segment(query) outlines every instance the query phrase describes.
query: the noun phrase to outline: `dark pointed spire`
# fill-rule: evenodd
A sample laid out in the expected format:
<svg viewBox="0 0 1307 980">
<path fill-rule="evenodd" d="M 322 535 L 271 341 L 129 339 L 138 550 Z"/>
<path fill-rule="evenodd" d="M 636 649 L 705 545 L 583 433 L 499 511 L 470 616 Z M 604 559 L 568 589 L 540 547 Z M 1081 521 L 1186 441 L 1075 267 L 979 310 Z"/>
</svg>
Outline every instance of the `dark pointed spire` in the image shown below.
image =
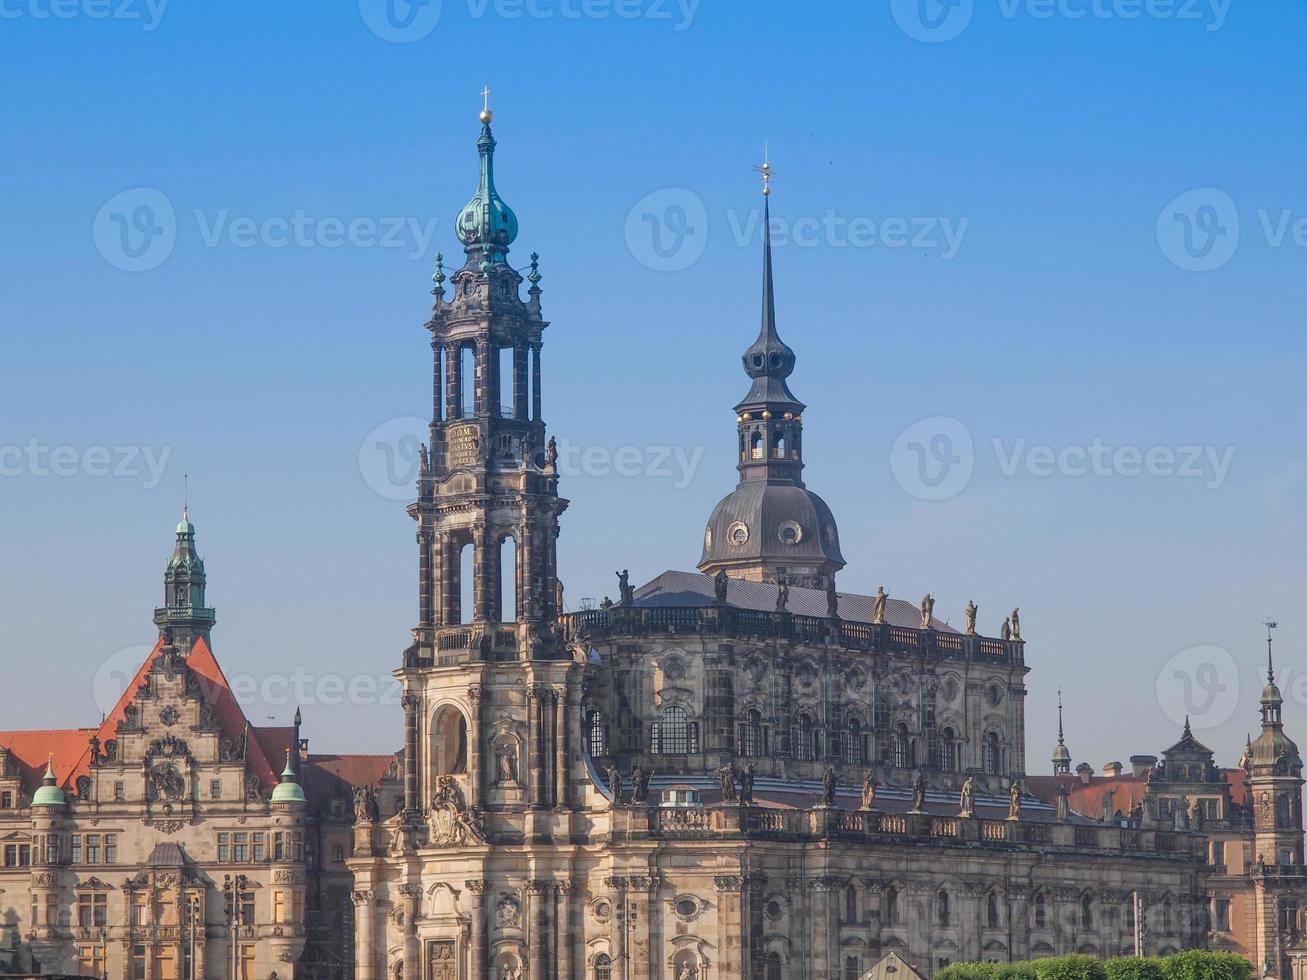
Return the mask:
<svg viewBox="0 0 1307 980">
<path fill-rule="evenodd" d="M 762 232 L 763 240 L 762 305 L 760 331 L 756 340 L 743 354 L 743 365 L 746 373 L 754 382 L 752 389 L 737 409 L 753 405 L 764 405 L 801 412 L 803 407 L 789 390 L 785 380 L 794 370 L 796 358 L 793 350 L 780 339 L 776 328 L 769 204 L 772 172 L 769 162 L 765 159 L 763 164 L 755 169 L 763 178 L 764 211 Z"/>
<path fill-rule="evenodd" d="M 1191 738 L 1192 734 L 1189 715 L 1186 713 L 1182 735 L 1182 738 Z"/>
<path fill-rule="evenodd" d="M 1058 697 L 1058 735 L 1057 744 L 1053 753 L 1052 760 L 1055 774 L 1069 774 L 1072 758 L 1064 740 L 1062 690 L 1059 688 L 1057 693 Z"/>
</svg>

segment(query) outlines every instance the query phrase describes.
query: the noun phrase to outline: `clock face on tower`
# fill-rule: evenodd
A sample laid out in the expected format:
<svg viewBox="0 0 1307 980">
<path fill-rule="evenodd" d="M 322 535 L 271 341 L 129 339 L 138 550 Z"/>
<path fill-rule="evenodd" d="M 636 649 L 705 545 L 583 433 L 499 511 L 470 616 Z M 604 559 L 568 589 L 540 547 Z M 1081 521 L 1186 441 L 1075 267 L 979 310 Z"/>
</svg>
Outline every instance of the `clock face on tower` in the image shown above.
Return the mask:
<svg viewBox="0 0 1307 980">
<path fill-rule="evenodd" d="M 175 604 L 179 606 L 187 604 L 189 593 L 187 586 L 183 585 L 178 585 L 175 591 Z"/>
</svg>

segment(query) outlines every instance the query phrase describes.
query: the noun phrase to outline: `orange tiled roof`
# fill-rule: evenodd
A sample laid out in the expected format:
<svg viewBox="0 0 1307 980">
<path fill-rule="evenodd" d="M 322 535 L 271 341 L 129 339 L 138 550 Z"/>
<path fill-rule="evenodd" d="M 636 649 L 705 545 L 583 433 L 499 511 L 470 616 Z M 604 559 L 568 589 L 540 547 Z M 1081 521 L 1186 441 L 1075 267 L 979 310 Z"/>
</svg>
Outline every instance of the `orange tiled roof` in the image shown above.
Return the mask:
<svg viewBox="0 0 1307 980">
<path fill-rule="evenodd" d="M 86 749 L 95 729 L 73 729 L 64 730 L 0 732 L 0 745 L 7 749 L 19 768 L 23 787 L 33 789 L 41 784 L 47 762 L 52 759 L 56 775 L 65 781 Z"/>
<path fill-rule="evenodd" d="M 1113 810 L 1126 816 L 1137 802 L 1143 802 L 1148 777 L 1124 773 L 1114 777 L 1097 775 L 1091 776 L 1087 785 L 1076 774 L 1026 777 L 1024 785 L 1029 792 L 1048 803 L 1056 803 L 1059 785 L 1065 784 L 1069 789 L 1069 804 L 1073 811 L 1087 817 L 1098 818 L 1102 816 L 1102 799 L 1105 792 L 1113 791 Z M 1243 805 L 1247 799 L 1246 775 L 1241 768 L 1220 770 L 1230 790 L 1232 802 Z"/>
</svg>

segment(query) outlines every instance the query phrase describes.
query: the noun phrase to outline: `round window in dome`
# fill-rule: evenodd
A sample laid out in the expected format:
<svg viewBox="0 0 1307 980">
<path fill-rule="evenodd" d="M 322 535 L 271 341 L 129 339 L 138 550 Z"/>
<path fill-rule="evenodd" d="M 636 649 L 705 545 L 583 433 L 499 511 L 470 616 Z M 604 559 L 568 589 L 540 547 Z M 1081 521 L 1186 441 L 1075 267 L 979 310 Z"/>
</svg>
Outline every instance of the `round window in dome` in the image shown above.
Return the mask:
<svg viewBox="0 0 1307 980">
<path fill-rule="evenodd" d="M 737 521 L 730 525 L 727 532 L 728 539 L 731 544 L 738 547 L 744 545 L 749 540 L 749 529 L 745 523 Z"/>
<path fill-rule="evenodd" d="M 796 545 L 802 541 L 803 537 L 802 527 L 796 521 L 788 520 L 781 523 L 778 529 L 778 537 L 783 544 L 790 545 Z"/>
</svg>

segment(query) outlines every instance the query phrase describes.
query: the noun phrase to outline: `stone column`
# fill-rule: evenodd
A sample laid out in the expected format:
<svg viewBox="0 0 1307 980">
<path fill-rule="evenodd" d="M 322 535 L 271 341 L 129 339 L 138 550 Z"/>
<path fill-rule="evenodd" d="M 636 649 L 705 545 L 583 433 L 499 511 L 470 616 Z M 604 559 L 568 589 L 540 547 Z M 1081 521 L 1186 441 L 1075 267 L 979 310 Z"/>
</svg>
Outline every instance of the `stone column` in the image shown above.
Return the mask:
<svg viewBox="0 0 1307 980">
<path fill-rule="evenodd" d="M 717 973 L 723 977 L 749 977 L 744 968 L 744 948 L 748 942 L 748 925 L 742 893 L 744 879 L 739 876 L 715 876 L 714 881 L 717 891 L 718 954 Z"/>
<path fill-rule="evenodd" d="M 832 945 L 831 908 L 831 898 L 834 880 L 823 876 L 812 879 L 809 883 L 812 903 L 812 913 L 810 919 L 809 959 L 812 978 L 822 978 L 832 976 L 831 951 Z"/>
<path fill-rule="evenodd" d="M 470 784 L 469 796 L 475 809 L 483 809 L 486 803 L 484 763 L 483 757 L 484 741 L 484 733 L 482 729 L 482 702 L 483 688 L 478 685 L 471 685 L 467 690 L 470 714 L 468 749 L 468 769 Z"/>
<path fill-rule="evenodd" d="M 483 524 L 477 523 L 473 528 L 473 543 L 474 555 L 473 570 L 474 578 L 472 619 L 476 621 L 484 621 L 490 618 L 491 596 L 493 591 L 492 576 L 492 563 L 490 559 L 490 535 Z"/>
<path fill-rule="evenodd" d="M 629 913 L 626 903 L 626 878 L 619 876 L 611 876 L 604 879 L 604 883 L 608 891 L 612 913 L 610 930 L 616 933 L 615 939 L 612 943 L 614 962 L 617 968 L 614 974 L 614 980 L 629 980 L 630 973 L 628 940 L 629 930 L 627 921 Z"/>
<path fill-rule="evenodd" d="M 545 806 L 544 795 L 542 748 L 542 732 L 544 708 L 544 694 L 545 688 L 541 685 L 533 685 L 528 691 L 528 764 L 530 773 L 529 804 L 533 809 Z"/>
<path fill-rule="evenodd" d="M 514 417 L 523 420 L 528 419 L 527 392 L 527 348 L 525 344 L 519 342 L 514 346 L 513 359 L 514 376 L 513 381 L 513 395 Z"/>
<path fill-rule="evenodd" d="M 486 881 L 482 879 L 465 880 L 465 885 L 472 896 L 472 909 L 469 938 L 469 972 L 470 980 L 486 980 L 486 952 L 485 901 Z"/>
<path fill-rule="evenodd" d="M 518 587 L 518 606 L 517 617 L 519 621 L 527 621 L 539 618 L 540 611 L 537 605 L 538 601 L 546 603 L 550 601 L 545 597 L 536 595 L 535 556 L 534 538 L 536 530 L 532 521 L 524 521 L 519 530 L 519 551 L 517 564 Z"/>
<path fill-rule="evenodd" d="M 458 419 L 461 410 L 459 392 L 459 373 L 461 366 L 459 354 L 459 347 L 456 343 L 445 346 L 445 377 L 446 399 L 445 416 L 446 420 Z"/>
<path fill-rule="evenodd" d="M 556 909 L 555 947 L 557 952 L 554 976 L 560 980 L 568 980 L 583 975 L 575 969 L 576 939 L 573 920 L 572 897 L 575 885 L 569 878 L 555 881 Z"/>
<path fill-rule="evenodd" d="M 494 389 L 494 367 L 489 342 L 486 338 L 476 341 L 475 350 L 476 372 L 476 393 L 475 404 L 479 415 L 498 415 L 498 393 Z"/>
<path fill-rule="evenodd" d="M 796 980 L 805 980 L 810 974 L 809 950 L 811 946 L 811 932 L 800 925 L 791 932 L 791 949 L 790 972 Z M 794 875 L 787 878 L 786 890 L 791 906 L 791 921 L 800 924 L 808 921 L 810 904 L 801 877 Z"/>
<path fill-rule="evenodd" d="M 529 958 L 528 980 L 547 980 L 547 965 L 549 961 L 549 927 L 548 904 L 551 883 L 542 879 L 527 880 L 526 887 L 528 904 Z"/>
<path fill-rule="evenodd" d="M 553 801 L 554 806 L 566 805 L 567 797 L 569 731 L 568 723 L 567 686 L 555 688 L 553 692 L 554 702 L 554 722 L 553 726 L 554 754 L 554 768 Z"/>
<path fill-rule="evenodd" d="M 420 907 L 421 885 L 416 883 L 406 883 L 400 886 L 400 893 L 403 898 L 404 914 L 404 943 L 403 976 L 404 980 L 421 980 L 420 946 L 417 931 L 417 921 Z"/>
<path fill-rule="evenodd" d="M 652 971 L 652 962 L 659 954 L 656 939 L 657 929 L 654 920 L 655 902 L 652 898 L 659 879 L 650 877 L 639 876 L 628 879 L 629 889 L 628 900 L 635 927 L 630 930 L 630 980 L 648 980 L 655 975 Z"/>
<path fill-rule="evenodd" d="M 375 915 L 375 892 L 357 889 L 352 895 L 355 908 L 356 930 L 356 963 L 355 976 L 356 980 L 376 980 Z"/>
<path fill-rule="evenodd" d="M 533 355 L 532 362 L 532 418 L 537 422 L 541 420 L 541 407 L 542 403 L 541 384 L 541 378 L 542 374 L 540 358 L 541 354 L 541 345 L 537 343 L 531 345 Z"/>
<path fill-rule="evenodd" d="M 406 691 L 401 699 L 405 720 L 404 796 L 404 809 L 409 816 L 415 815 L 420 806 L 418 788 L 419 728 L 418 709 L 420 705 L 420 699 L 416 694 Z"/>
<path fill-rule="evenodd" d="M 419 548 L 419 625 L 425 627 L 432 625 L 432 566 L 431 535 L 430 530 L 418 530 L 416 538 Z"/>
</svg>

